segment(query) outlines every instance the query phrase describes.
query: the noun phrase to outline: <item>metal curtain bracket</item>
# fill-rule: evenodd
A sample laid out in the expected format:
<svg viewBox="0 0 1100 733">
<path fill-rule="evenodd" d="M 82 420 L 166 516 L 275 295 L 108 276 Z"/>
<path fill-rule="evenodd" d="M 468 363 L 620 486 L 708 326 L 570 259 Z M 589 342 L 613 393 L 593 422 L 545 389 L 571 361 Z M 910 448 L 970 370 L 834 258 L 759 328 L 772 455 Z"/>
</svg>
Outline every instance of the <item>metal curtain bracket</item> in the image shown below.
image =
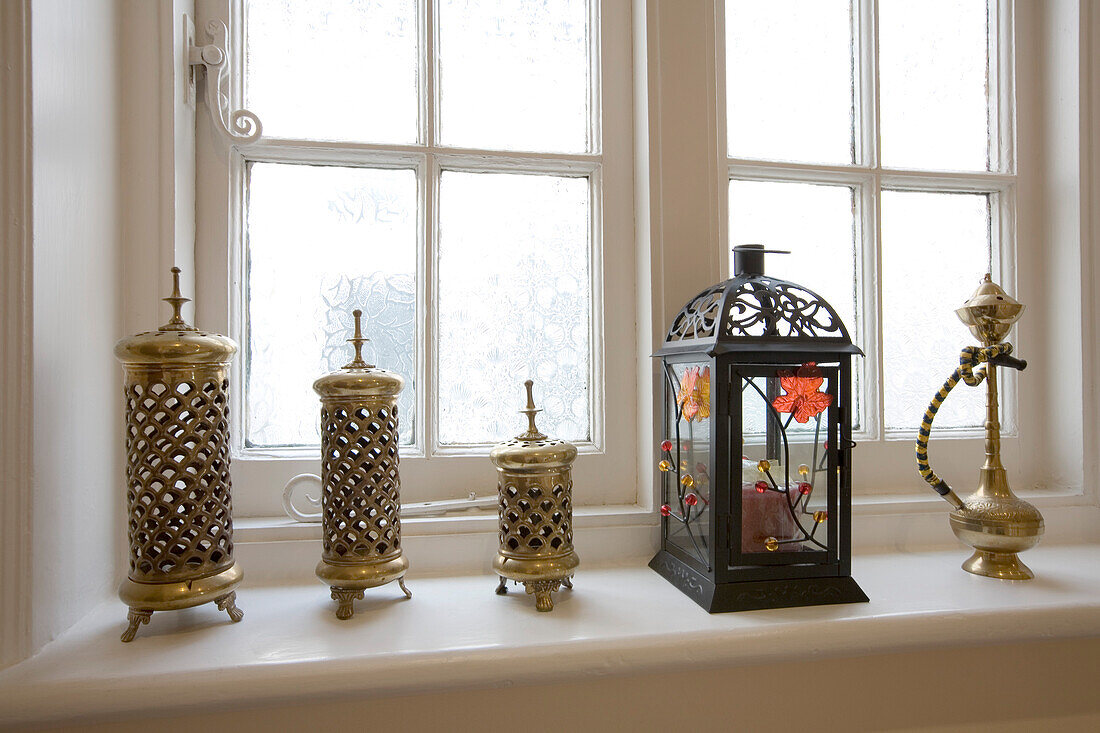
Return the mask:
<svg viewBox="0 0 1100 733">
<path fill-rule="evenodd" d="M 228 30 L 225 24 L 218 20 L 210 20 L 204 27 L 212 42 L 202 46 L 196 45 L 194 25 L 190 17 L 184 15 L 184 31 L 186 36 L 187 61 L 190 72 L 188 95 L 190 103 L 194 103 L 196 78 L 199 67 L 206 70 L 206 102 L 216 128 L 232 143 L 240 145 L 256 142 L 262 136 L 262 125 L 257 115 L 246 109 L 230 110 L 230 74 L 228 48 Z"/>
</svg>

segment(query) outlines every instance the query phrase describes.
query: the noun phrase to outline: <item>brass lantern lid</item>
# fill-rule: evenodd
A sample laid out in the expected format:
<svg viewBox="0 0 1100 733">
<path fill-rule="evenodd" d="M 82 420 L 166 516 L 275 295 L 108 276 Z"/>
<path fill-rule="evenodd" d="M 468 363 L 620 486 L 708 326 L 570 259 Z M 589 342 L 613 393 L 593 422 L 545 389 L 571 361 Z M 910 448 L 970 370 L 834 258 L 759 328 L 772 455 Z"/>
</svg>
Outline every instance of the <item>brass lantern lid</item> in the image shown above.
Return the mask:
<svg viewBox="0 0 1100 733">
<path fill-rule="evenodd" d="M 987 272 L 978 288 L 962 307 L 956 309 L 955 313 L 975 337 L 988 344 L 994 344 L 1002 341 L 1012 326 L 1021 316 L 1025 306 L 1010 296 L 998 285 L 992 282 L 991 275 Z"/>
<path fill-rule="evenodd" d="M 361 323 L 362 311 L 357 309 L 353 311 L 354 325 L 354 336 L 346 340 L 354 346 L 354 359 L 340 369 L 319 378 L 313 383 L 313 389 L 323 398 L 338 398 L 384 396 L 394 396 L 402 391 L 405 379 L 399 374 L 378 368 L 364 361 L 361 354 L 363 344 L 369 340 L 362 336 Z"/>
<path fill-rule="evenodd" d="M 126 365 L 176 365 L 227 364 L 237 351 L 237 345 L 232 339 L 219 334 L 201 331 L 185 322 L 181 315 L 181 307 L 191 299 L 181 296 L 179 277 L 181 269 L 173 266 L 173 294 L 163 300 L 173 306 L 173 314 L 170 321 L 155 331 L 144 332 L 121 339 L 116 345 L 114 351 L 117 358 Z"/>
<path fill-rule="evenodd" d="M 519 412 L 527 416 L 529 425 L 527 431 L 494 447 L 490 454 L 490 460 L 500 469 L 513 470 L 559 468 L 568 468 L 577 456 L 577 448 L 568 441 L 549 438 L 536 428 L 535 417 L 541 410 L 535 408 L 533 397 L 533 380 L 526 380 L 525 385 L 527 396 L 527 407 Z"/>
</svg>

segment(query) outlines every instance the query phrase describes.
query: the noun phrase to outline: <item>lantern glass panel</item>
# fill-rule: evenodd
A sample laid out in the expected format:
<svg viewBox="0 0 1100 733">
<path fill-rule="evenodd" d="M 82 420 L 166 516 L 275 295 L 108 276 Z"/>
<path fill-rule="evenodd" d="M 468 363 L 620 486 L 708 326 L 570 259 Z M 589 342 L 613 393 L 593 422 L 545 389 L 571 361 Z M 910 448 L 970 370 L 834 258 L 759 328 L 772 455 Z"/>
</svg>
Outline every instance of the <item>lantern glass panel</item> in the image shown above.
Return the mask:
<svg viewBox="0 0 1100 733">
<path fill-rule="evenodd" d="M 740 544 L 731 548 L 733 566 L 829 562 L 835 551 L 835 534 L 829 518 L 834 515 L 837 489 L 835 459 L 828 446 L 836 444 L 837 368 L 832 366 L 792 364 L 733 368 L 733 395 L 739 394 L 742 435 L 740 470 L 740 497 L 731 497 L 733 502 L 740 502 Z"/>
<path fill-rule="evenodd" d="M 708 361 L 671 363 L 666 366 L 668 385 L 666 437 L 671 444 L 670 450 L 661 452 L 663 480 L 663 502 L 669 509 L 666 542 L 708 568 L 710 515 L 712 485 L 711 478 L 711 370 Z"/>
</svg>

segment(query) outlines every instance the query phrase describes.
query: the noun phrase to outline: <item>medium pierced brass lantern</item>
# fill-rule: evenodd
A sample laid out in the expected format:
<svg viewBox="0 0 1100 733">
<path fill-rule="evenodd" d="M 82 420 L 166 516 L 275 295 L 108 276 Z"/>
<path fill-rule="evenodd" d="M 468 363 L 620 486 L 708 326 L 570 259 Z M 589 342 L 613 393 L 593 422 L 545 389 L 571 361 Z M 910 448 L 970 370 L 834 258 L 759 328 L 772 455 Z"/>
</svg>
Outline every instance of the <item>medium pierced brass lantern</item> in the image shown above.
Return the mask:
<svg viewBox="0 0 1100 733">
<path fill-rule="evenodd" d="M 157 330 L 119 340 L 114 352 L 125 368 L 129 572 L 119 589 L 120 598 L 129 606 L 128 625 L 121 641 L 132 641 L 141 623 L 148 623 L 153 612 L 188 608 L 213 601 L 237 623 L 244 615 L 235 605 L 235 591 L 244 576 L 233 557 L 229 437 L 228 370 L 238 346 L 228 337 L 197 330 L 182 319 L 180 309 L 188 300 L 179 293 L 179 268 L 172 268 L 174 287 L 172 296 L 164 299 L 175 309 L 171 320 Z"/>
<path fill-rule="evenodd" d="M 332 599 L 338 602 L 336 616 L 344 621 L 354 614 L 353 601 L 364 598 L 364 590 L 397 580 L 407 599 L 412 597 L 403 580 L 409 564 L 401 550 L 397 396 L 405 385 L 402 376 L 366 363 L 362 357 L 362 349 L 361 310 L 354 310 L 355 336 L 347 341 L 354 346 L 354 358 L 342 368 L 316 380 L 313 388 L 321 397 L 322 459 L 322 497 L 323 555 L 315 571 L 320 580 L 330 586 Z"/>
<path fill-rule="evenodd" d="M 489 456 L 498 470 L 500 548 L 492 566 L 501 578 L 496 593 L 505 594 L 508 579 L 524 583 L 527 593 L 535 595 L 537 611 L 553 610 L 552 594 L 562 586 L 573 588 L 571 578 L 580 561 L 573 547 L 571 466 L 577 455 L 577 448 L 564 440 L 550 439 L 536 428 L 535 417 L 541 410 L 535 409 L 532 380 L 525 381 L 528 405 L 522 412 L 528 417 L 528 430 L 520 435 L 495 447 Z"/>
</svg>

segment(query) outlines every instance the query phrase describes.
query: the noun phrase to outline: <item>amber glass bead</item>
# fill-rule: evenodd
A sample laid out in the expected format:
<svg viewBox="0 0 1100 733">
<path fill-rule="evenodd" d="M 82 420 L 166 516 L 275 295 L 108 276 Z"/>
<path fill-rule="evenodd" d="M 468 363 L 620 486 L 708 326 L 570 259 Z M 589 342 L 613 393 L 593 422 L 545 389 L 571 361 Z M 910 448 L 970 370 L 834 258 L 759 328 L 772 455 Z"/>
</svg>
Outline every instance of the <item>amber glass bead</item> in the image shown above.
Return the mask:
<svg viewBox="0 0 1100 733">
<path fill-rule="evenodd" d="M 686 474 L 681 477 L 680 482 L 683 486 L 687 488 L 691 488 L 695 483 L 694 478 L 690 474 Z"/>
<path fill-rule="evenodd" d="M 769 471 L 771 466 L 769 461 L 765 460 L 761 460 L 758 464 L 758 470 L 763 473 Z"/>
<path fill-rule="evenodd" d="M 819 524 L 825 522 L 828 517 L 827 511 L 820 510 L 814 512 L 813 516 L 815 523 Z"/>
<path fill-rule="evenodd" d="M 773 537 L 768 537 L 765 541 L 764 545 L 766 549 L 770 552 L 776 551 L 779 547 L 779 543 L 777 539 Z"/>
<path fill-rule="evenodd" d="M 809 467 L 805 464 L 801 464 L 798 468 L 798 473 L 803 476 L 809 475 Z"/>
<path fill-rule="evenodd" d="M 661 460 L 658 465 L 659 470 L 663 472 L 667 472 L 671 469 L 672 465 L 669 461 L 665 460 Z"/>
</svg>

